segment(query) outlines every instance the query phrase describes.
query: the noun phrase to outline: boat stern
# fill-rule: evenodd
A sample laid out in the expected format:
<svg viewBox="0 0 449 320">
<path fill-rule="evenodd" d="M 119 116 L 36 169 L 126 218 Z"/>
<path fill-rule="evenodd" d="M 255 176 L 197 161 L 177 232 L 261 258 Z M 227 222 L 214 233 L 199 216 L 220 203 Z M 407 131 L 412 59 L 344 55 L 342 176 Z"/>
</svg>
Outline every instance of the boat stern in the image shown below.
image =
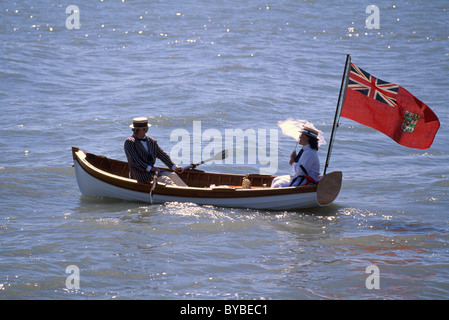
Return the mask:
<svg viewBox="0 0 449 320">
<path fill-rule="evenodd" d="M 335 200 L 339 194 L 341 188 L 342 180 L 342 176 L 343 176 L 341 171 L 334 171 L 324 176 L 318 183 L 317 188 L 317 193 L 316 195 L 317 199 L 317 203 L 321 206 L 327 206 Z"/>
</svg>

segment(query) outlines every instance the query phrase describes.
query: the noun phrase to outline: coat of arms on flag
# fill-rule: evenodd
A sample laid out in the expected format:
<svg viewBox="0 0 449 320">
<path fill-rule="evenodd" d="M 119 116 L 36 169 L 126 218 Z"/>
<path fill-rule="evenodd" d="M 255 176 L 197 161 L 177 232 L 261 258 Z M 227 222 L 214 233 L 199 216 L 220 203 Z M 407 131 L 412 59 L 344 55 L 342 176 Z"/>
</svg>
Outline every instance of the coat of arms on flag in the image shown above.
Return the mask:
<svg viewBox="0 0 449 320">
<path fill-rule="evenodd" d="M 402 130 L 405 132 L 413 133 L 414 130 L 420 116 L 412 113 L 408 111 L 406 111 L 404 115 L 404 118 L 402 126 Z"/>
</svg>

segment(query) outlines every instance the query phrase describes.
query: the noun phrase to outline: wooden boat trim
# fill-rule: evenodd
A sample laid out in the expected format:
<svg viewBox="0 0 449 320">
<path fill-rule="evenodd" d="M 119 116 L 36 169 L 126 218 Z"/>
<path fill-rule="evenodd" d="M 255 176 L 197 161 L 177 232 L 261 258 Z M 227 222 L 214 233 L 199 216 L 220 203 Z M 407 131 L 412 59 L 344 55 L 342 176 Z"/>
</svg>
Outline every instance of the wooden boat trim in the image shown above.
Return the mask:
<svg viewBox="0 0 449 320">
<path fill-rule="evenodd" d="M 316 192 L 317 186 L 315 185 L 300 187 L 279 188 L 275 189 L 258 187 L 250 189 L 243 189 L 237 186 L 209 188 L 205 187 L 189 187 L 171 186 L 160 183 L 159 182 L 154 191 L 154 194 L 166 195 L 178 197 L 209 198 L 224 198 L 257 197 L 283 195 L 312 192 Z M 140 183 L 135 180 L 112 174 L 106 171 L 99 169 L 86 160 L 88 154 L 76 147 L 72 147 L 72 151 L 74 160 L 90 175 L 106 183 L 122 188 L 139 192 L 149 193 L 151 188 L 151 184 Z M 242 175 L 227 175 L 232 176 L 244 177 Z M 203 173 L 213 175 L 214 173 Z M 190 171 L 198 171 L 196 170 L 187 170 Z M 253 175 L 257 177 L 259 175 Z"/>
</svg>

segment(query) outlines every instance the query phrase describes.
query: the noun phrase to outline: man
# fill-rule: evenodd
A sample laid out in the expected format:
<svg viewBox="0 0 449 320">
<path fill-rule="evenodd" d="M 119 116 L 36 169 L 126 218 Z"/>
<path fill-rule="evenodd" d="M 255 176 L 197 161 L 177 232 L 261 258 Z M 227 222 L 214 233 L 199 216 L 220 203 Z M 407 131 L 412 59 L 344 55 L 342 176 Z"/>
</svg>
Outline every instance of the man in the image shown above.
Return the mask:
<svg viewBox="0 0 449 320">
<path fill-rule="evenodd" d="M 129 175 L 131 179 L 135 179 L 139 182 L 146 183 L 151 183 L 156 172 L 156 168 L 154 167 L 156 159 L 160 159 L 168 168 L 181 174 L 184 170 L 183 167 L 177 166 L 170 158 L 168 154 L 159 147 L 157 140 L 151 137 L 147 137 L 146 134 L 151 124 L 148 124 L 148 118 L 144 117 L 138 117 L 133 119 L 133 123 L 129 126 L 133 130 L 133 135 L 127 138 L 124 144 L 124 149 L 128 160 L 129 170 Z M 177 175 L 172 173 L 169 177 L 177 184 L 183 184 L 182 180 Z"/>
</svg>

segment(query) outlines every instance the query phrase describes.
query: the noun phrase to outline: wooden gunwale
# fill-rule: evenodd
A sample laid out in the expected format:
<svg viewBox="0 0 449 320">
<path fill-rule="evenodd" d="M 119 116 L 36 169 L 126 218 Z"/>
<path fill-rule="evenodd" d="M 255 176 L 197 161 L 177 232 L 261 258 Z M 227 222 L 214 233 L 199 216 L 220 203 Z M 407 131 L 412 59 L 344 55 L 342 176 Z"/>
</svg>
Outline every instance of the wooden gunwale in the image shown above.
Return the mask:
<svg viewBox="0 0 449 320">
<path fill-rule="evenodd" d="M 230 198 L 261 197 L 317 192 L 317 185 L 273 189 L 269 188 L 263 188 L 263 183 L 270 185 L 274 176 L 253 174 L 248 176 L 254 185 L 251 189 L 242 189 L 240 186 L 244 175 L 212 173 L 191 169 L 186 171 L 179 176 L 190 186 L 188 187 L 169 186 L 164 184 L 158 183 L 154 191 L 155 194 L 179 197 L 200 198 Z M 126 162 L 115 160 L 85 152 L 76 147 L 72 147 L 73 158 L 82 168 L 86 172 L 90 175 L 106 183 L 122 188 L 138 192 L 149 193 L 152 185 L 148 184 L 140 183 L 135 180 L 127 178 L 128 171 Z M 229 188 L 210 188 L 209 185 L 214 183 L 217 186 L 228 183 Z"/>
</svg>

